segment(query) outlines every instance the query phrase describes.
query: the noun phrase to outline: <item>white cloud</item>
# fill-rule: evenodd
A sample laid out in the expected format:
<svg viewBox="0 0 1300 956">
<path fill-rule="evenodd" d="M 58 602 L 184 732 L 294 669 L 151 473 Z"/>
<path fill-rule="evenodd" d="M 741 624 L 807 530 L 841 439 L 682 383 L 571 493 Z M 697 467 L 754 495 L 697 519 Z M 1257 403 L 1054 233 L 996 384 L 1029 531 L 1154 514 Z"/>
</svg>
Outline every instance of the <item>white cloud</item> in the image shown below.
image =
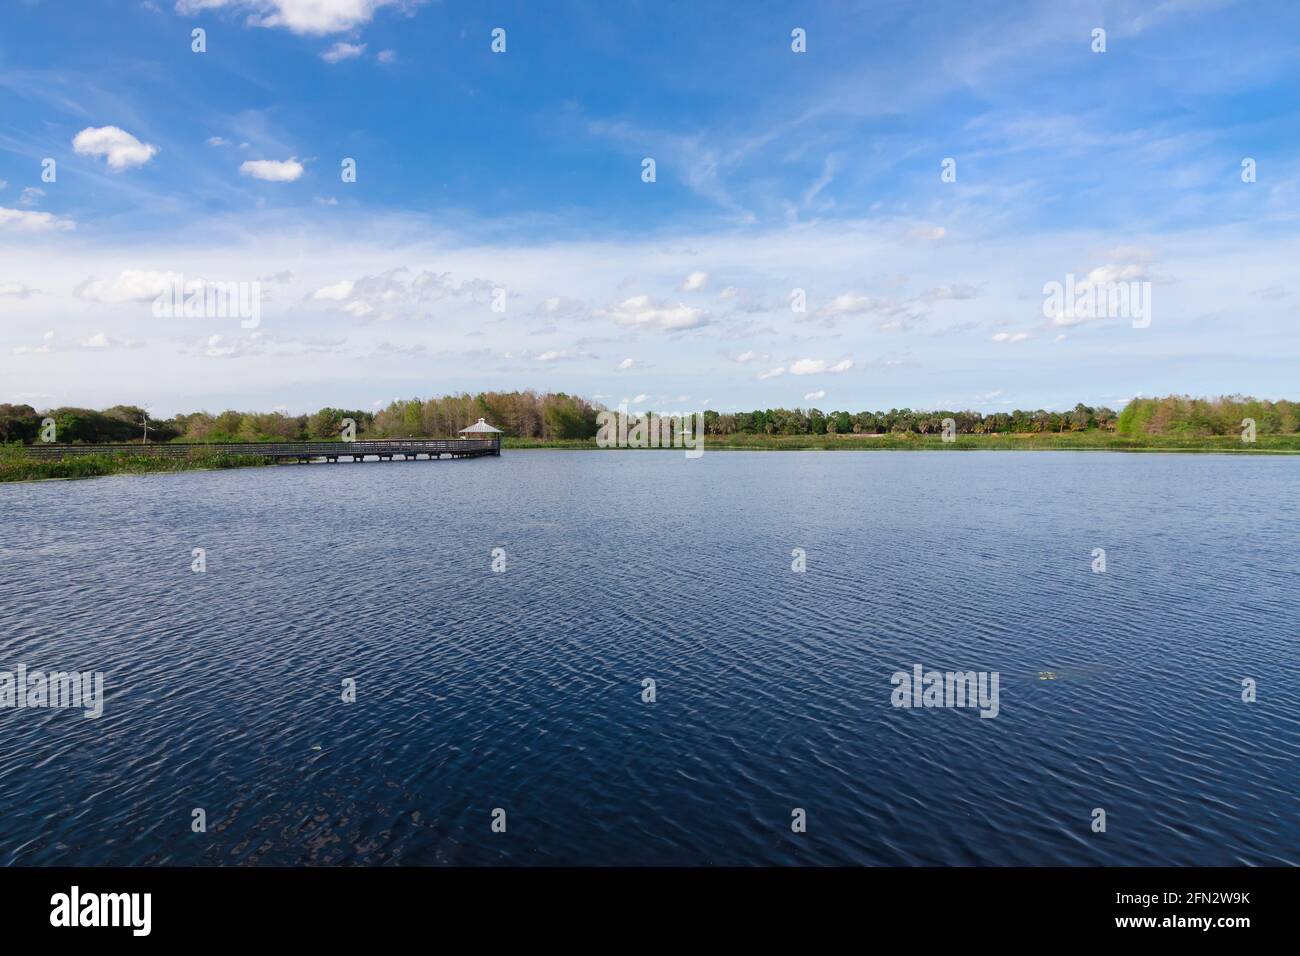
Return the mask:
<svg viewBox="0 0 1300 956">
<path fill-rule="evenodd" d="M 396 62 L 397 56 L 396 51 L 390 49 L 386 49 L 379 52 L 376 57 L 378 62 L 384 64 L 391 64 Z"/>
<path fill-rule="evenodd" d="M 250 25 L 264 27 L 282 27 L 299 34 L 321 35 L 346 31 L 368 23 L 374 16 L 378 8 L 394 4 L 399 0 L 177 0 L 176 11 L 181 14 L 188 15 L 211 9 L 227 8 L 248 13 L 247 21 Z"/>
<path fill-rule="evenodd" d="M 435 303 L 457 301 L 475 303 L 487 303 L 493 290 L 501 285 L 486 279 L 472 278 L 456 281 L 450 273 L 425 270 L 417 273 L 400 266 L 377 275 L 365 276 L 356 280 L 344 280 L 320 287 L 309 297 L 314 301 L 342 303 L 341 311 L 357 319 L 372 317 L 380 322 L 401 318 L 429 319 L 429 308 Z"/>
<path fill-rule="evenodd" d="M 31 297 L 33 295 L 38 294 L 39 290 L 34 289 L 18 282 L 5 282 L 0 284 L 0 297 L 12 297 L 24 299 Z"/>
<path fill-rule="evenodd" d="M 41 198 L 46 195 L 45 191 L 37 187 L 27 187 L 23 189 L 19 199 L 20 205 L 27 206 L 34 206 L 39 204 Z"/>
<path fill-rule="evenodd" d="M 0 229 L 10 229 L 23 232 L 36 232 L 54 230 L 73 230 L 76 224 L 70 219 L 57 217 L 47 212 L 36 212 L 0 207 Z"/>
<path fill-rule="evenodd" d="M 761 381 L 777 377 L 785 373 L 786 369 L 783 367 L 778 367 L 759 373 L 757 379 Z"/>
<path fill-rule="evenodd" d="M 357 58 L 364 54 L 367 44 L 353 44 L 339 41 L 320 55 L 326 63 L 335 64 L 344 60 Z"/>
<path fill-rule="evenodd" d="M 801 359 L 791 364 L 789 369 L 790 373 L 796 375 L 804 375 L 828 373 L 840 373 L 850 370 L 854 363 L 850 360 L 846 359 L 829 366 L 825 360 L 815 359 Z"/>
<path fill-rule="evenodd" d="M 820 389 L 804 395 L 804 401 L 816 401 L 824 398 L 826 394 L 824 389 Z"/>
<path fill-rule="evenodd" d="M 206 140 L 206 144 L 210 147 L 227 147 L 231 145 L 231 142 L 220 136 L 211 136 Z"/>
<path fill-rule="evenodd" d="M 141 344 L 131 339 L 124 339 L 111 336 L 106 333 L 101 332 L 84 339 L 78 346 L 83 349 L 96 350 L 104 350 L 122 348 L 135 348 L 142 347 Z"/>
<path fill-rule="evenodd" d="M 583 359 L 593 357 L 588 353 L 581 350 L 572 351 L 563 349 L 561 350 L 551 350 L 531 356 L 535 361 L 547 363 L 551 362 Z"/>
<path fill-rule="evenodd" d="M 626 328 L 641 328 L 665 331 L 677 331 L 696 328 L 708 324 L 707 314 L 701 310 L 683 305 L 666 306 L 653 303 L 649 297 L 643 295 L 630 298 L 605 312 L 618 324 Z"/>
<path fill-rule="evenodd" d="M 1015 343 L 1027 340 L 1031 337 L 1029 333 L 1024 332 L 1014 333 L 1001 332 L 992 335 L 992 341 L 1002 343 Z"/>
<path fill-rule="evenodd" d="M 294 158 L 284 161 L 265 160 L 245 161 L 239 168 L 240 174 L 261 180 L 273 182 L 292 182 L 298 179 L 304 171 L 304 167 Z"/>
<path fill-rule="evenodd" d="M 76 293 L 82 300 L 110 304 L 151 301 L 181 277 L 178 273 L 128 269 L 122 271 L 115 280 L 87 280 L 77 288 Z"/>
<path fill-rule="evenodd" d="M 620 371 L 632 369 L 635 364 L 633 358 L 624 358 L 618 365 L 616 369 Z"/>
<path fill-rule="evenodd" d="M 12 354 L 18 355 L 29 354 L 47 354 L 55 351 L 55 347 L 53 344 L 55 337 L 55 332 L 49 329 L 42 337 L 43 340 L 41 345 L 36 347 L 26 346 L 18 346 L 11 349 Z"/>
<path fill-rule="evenodd" d="M 707 284 L 709 276 L 707 272 L 699 271 L 694 271 L 683 280 L 681 287 L 681 291 L 687 292 L 700 290 Z"/>
<path fill-rule="evenodd" d="M 319 288 L 312 294 L 311 299 L 318 301 L 342 301 L 347 299 L 351 294 L 355 286 L 355 282 L 351 280 L 343 280 L 333 284 Z"/>
<path fill-rule="evenodd" d="M 81 155 L 106 158 L 109 170 L 120 171 L 148 163 L 159 150 L 155 145 L 143 143 L 134 136 L 116 126 L 88 127 L 77 133 L 72 142 L 75 152 Z"/>
<path fill-rule="evenodd" d="M 237 344 L 228 344 L 221 334 L 213 334 L 208 338 L 202 351 L 204 356 L 217 358 L 233 356 L 237 349 Z"/>
<path fill-rule="evenodd" d="M 742 364 L 746 364 L 760 360 L 764 360 L 768 358 L 768 354 L 750 350 L 741 353 L 734 357 L 733 361 Z"/>
<path fill-rule="evenodd" d="M 1062 308 L 1050 317 L 1054 325 L 1067 327 L 1105 318 L 1109 315 L 1105 305 L 1111 292 L 1118 286 L 1136 283 L 1157 281 L 1151 274 L 1147 261 L 1153 254 L 1145 250 L 1128 247 L 1121 247 L 1110 251 L 1137 257 L 1143 260 L 1124 264 L 1108 263 L 1093 269 L 1083 278 L 1074 283 L 1074 293 L 1076 297 L 1089 292 L 1095 296 L 1100 307 L 1093 310 L 1075 311 L 1073 303 L 1061 302 Z M 1048 315 L 1049 303 L 1044 302 L 1044 314 Z"/>
<path fill-rule="evenodd" d="M 859 296 L 852 293 L 845 293 L 836 297 L 821 310 L 824 315 L 846 315 L 859 314 L 871 311 L 876 307 L 878 301 L 869 296 Z"/>
</svg>

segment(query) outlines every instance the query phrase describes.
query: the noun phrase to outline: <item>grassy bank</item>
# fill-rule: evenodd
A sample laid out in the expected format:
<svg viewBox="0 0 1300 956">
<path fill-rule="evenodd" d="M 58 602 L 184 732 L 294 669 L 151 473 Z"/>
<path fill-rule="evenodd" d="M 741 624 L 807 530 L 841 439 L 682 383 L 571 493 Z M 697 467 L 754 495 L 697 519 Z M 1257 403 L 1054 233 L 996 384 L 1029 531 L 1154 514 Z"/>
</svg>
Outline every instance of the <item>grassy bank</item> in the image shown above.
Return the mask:
<svg viewBox="0 0 1300 956">
<path fill-rule="evenodd" d="M 983 435 L 958 435 L 954 442 L 944 442 L 939 434 L 892 433 L 881 435 L 830 434 L 826 435 L 780 435 L 752 434 L 710 435 L 704 440 L 709 450 L 1029 450 L 1087 450 L 1177 452 L 1204 452 L 1246 454 L 1300 454 L 1300 435 L 1260 435 L 1255 443 L 1245 443 L 1235 436 L 1185 436 L 1120 435 L 1113 432 L 1094 430 L 1085 432 L 1043 433 L 1014 433 Z M 593 449 L 597 447 L 594 439 L 553 441 L 507 438 L 503 442 L 504 449 Z"/>
<path fill-rule="evenodd" d="M 1253 454 L 1300 454 L 1300 435 L 1260 435 L 1255 443 L 1244 443 L 1232 436 L 1173 436 L 1125 435 L 1097 430 L 1081 432 L 960 435 L 952 442 L 944 442 L 940 436 L 897 433 L 878 435 L 831 434 L 825 435 L 791 435 L 741 434 L 706 436 L 707 450 L 879 450 L 884 451 L 939 450 L 944 451 L 1055 450 Z M 264 456 L 215 454 L 190 459 L 118 454 L 92 454 L 54 461 L 27 459 L 20 447 L 0 445 L 0 482 L 87 478 L 118 474 L 138 474 L 249 467 L 275 464 L 274 460 Z M 548 449 L 597 450 L 595 439 L 542 440 L 506 437 L 502 447 L 508 450 Z"/>
<path fill-rule="evenodd" d="M 191 459 L 128 455 L 94 454 L 54 461 L 40 461 L 30 459 L 6 449 L 0 453 L 0 482 L 87 478 L 118 474 L 137 474 L 249 467 L 274 464 L 272 459 L 259 456 L 211 455 Z"/>
</svg>

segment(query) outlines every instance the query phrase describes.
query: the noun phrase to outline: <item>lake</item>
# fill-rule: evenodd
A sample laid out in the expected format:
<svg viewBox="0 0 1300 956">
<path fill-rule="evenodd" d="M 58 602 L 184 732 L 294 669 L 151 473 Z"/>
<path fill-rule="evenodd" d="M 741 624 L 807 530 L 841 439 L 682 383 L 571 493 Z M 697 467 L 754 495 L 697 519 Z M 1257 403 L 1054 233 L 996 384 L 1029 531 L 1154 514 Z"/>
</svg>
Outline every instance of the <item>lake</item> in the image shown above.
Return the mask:
<svg viewBox="0 0 1300 956">
<path fill-rule="evenodd" d="M 277 467 L 0 486 L 0 669 L 102 671 L 103 716 L 88 720 L 79 709 L 0 709 L 0 864 L 1010 864 L 1215 865 L 1300 863 L 1300 520 L 1300 463 L 1285 457 L 1044 452 L 710 452 L 693 461 L 676 452 L 507 451 L 501 458 Z M 997 716 L 962 707 L 894 707 L 892 674 L 927 670 L 998 673 Z"/>
</svg>

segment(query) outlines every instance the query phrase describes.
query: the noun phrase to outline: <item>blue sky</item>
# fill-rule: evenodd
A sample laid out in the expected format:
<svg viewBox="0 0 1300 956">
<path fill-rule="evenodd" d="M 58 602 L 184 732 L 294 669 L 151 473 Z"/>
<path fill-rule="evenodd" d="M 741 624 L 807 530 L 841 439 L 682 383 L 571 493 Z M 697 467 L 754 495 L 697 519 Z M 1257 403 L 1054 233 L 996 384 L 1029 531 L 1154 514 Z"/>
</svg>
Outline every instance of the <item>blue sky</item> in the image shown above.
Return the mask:
<svg viewBox="0 0 1300 956">
<path fill-rule="evenodd" d="M 1300 8 L 1284 2 L 1016 3 L 385 3 L 374 0 L 25 0 L 0 10 L 0 397 L 36 405 L 148 403 L 161 413 L 199 408 L 367 406 L 397 397 L 489 388 L 556 389 L 661 408 L 1063 407 L 1173 391 L 1297 398 L 1297 258 Z M 261 285 L 258 328 L 224 318 L 156 318 L 151 283 L 165 275 Z M 1043 314 L 1044 285 L 1064 280 L 1150 282 L 1150 324 L 1113 316 L 1066 322 Z M 342 159 L 356 159 L 357 182 L 340 181 Z M 791 29 L 806 30 L 807 53 L 791 51 Z M 206 30 L 206 53 L 191 52 L 193 28 Z M 493 29 L 506 30 L 506 52 L 491 52 Z M 656 182 L 642 182 L 643 158 L 655 159 Z M 1106 30 L 1106 52 L 1092 51 L 1094 28 Z M 55 182 L 41 180 L 44 159 L 58 163 Z M 1244 158 L 1255 160 L 1256 181 L 1242 182 Z M 947 158 L 957 161 L 954 183 L 939 176 Z M 794 289 L 804 290 L 807 311 L 791 310 Z"/>
</svg>

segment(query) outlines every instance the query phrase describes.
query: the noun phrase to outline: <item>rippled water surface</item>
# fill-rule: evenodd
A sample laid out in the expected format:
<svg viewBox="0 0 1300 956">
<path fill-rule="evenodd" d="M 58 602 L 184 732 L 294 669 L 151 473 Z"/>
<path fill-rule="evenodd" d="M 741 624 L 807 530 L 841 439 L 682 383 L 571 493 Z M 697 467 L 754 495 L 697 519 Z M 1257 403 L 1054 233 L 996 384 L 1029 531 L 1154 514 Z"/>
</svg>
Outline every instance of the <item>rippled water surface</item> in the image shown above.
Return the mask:
<svg viewBox="0 0 1300 956">
<path fill-rule="evenodd" d="M 478 460 L 320 465 L 0 486 L 0 668 L 103 670 L 107 686 L 101 719 L 66 710 L 0 710 L 0 862 L 24 864 L 406 863 L 411 864 L 1300 864 L 1300 463 L 1282 458 L 1071 453 L 709 453 L 693 462 L 674 452 L 534 452 Z M 1000 713 L 892 708 L 890 675 L 913 667 L 1000 672 Z M 1242 702 L 1242 678 L 1258 680 L 1258 702 Z M 792 548 L 807 550 L 807 573 L 791 572 Z M 1091 833 L 1092 809 L 1107 810 L 1107 832 Z M 806 809 L 807 833 L 791 832 L 792 809 Z M 206 549 L 206 573 L 191 572 L 192 548 Z M 206 810 L 207 833 L 191 832 L 192 809 Z M 1090 570 L 1096 547 L 1107 549 L 1107 573 Z M 506 833 L 491 832 L 493 808 L 506 810 Z M 491 551 L 505 548 L 506 572 L 491 572 Z M 356 679 L 357 702 L 342 702 L 343 679 Z M 643 678 L 656 681 L 657 702 L 641 701 Z"/>
</svg>

